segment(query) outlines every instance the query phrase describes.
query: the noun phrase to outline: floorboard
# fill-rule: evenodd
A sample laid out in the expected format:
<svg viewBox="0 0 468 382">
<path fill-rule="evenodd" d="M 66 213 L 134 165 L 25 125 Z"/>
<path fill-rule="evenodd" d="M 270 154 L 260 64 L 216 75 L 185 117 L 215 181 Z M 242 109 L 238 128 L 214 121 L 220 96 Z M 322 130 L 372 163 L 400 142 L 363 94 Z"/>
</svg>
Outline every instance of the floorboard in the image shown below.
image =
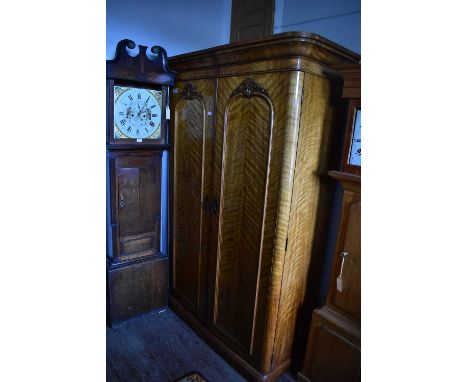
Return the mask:
<svg viewBox="0 0 468 382">
<path fill-rule="evenodd" d="M 178 378 L 192 371 L 199 371 L 211 382 L 245 382 L 246 380 L 239 374 L 190 329 L 186 324 L 169 309 L 165 309 L 158 312 L 149 313 L 130 320 L 113 329 L 107 327 L 107 352 L 106 356 L 107 382 L 172 382 Z M 288 373 L 279 378 L 278 382 L 293 382 L 296 380 Z"/>
</svg>

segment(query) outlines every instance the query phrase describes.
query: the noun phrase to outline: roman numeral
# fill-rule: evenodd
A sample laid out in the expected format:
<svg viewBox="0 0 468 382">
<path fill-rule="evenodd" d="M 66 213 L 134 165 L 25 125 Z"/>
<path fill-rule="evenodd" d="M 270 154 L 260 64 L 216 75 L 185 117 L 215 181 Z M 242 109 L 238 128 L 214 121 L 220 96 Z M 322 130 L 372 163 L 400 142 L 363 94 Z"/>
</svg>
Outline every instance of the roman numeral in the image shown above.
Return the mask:
<svg viewBox="0 0 468 382">
<path fill-rule="evenodd" d="M 128 98 L 132 101 L 133 100 L 132 95 L 128 95 Z"/>
<path fill-rule="evenodd" d="M 147 103 L 148 102 L 150 97 L 148 96 L 147 100 L 144 102 Z"/>
<path fill-rule="evenodd" d="M 126 120 L 124 119 L 122 120 L 120 120 L 121 127 L 122 126 L 124 126 L 126 122 Z"/>
<path fill-rule="evenodd" d="M 119 112 L 119 115 L 124 115 L 124 112 Z"/>
<path fill-rule="evenodd" d="M 140 132 L 139 133 L 139 129 L 138 130 L 137 128 L 136 133 L 138 136 Z"/>
<path fill-rule="evenodd" d="M 148 132 L 148 129 L 145 127 L 146 132 Z"/>
<path fill-rule="evenodd" d="M 131 132 L 132 128 L 130 125 L 127 130 L 127 132 Z"/>
<path fill-rule="evenodd" d="M 141 99 L 141 95 L 142 94 L 138 93 L 138 99 Z"/>
<path fill-rule="evenodd" d="M 152 104 L 151 109 L 155 107 L 157 105 L 153 105 Z"/>
</svg>

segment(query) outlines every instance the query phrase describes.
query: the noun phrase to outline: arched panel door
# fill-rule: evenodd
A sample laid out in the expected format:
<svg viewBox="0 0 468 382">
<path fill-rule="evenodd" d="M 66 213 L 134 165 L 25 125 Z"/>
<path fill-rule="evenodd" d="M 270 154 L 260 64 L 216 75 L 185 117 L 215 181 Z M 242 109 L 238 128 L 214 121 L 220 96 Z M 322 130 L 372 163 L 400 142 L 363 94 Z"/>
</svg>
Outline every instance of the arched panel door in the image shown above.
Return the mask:
<svg viewBox="0 0 468 382">
<path fill-rule="evenodd" d="M 287 90 L 288 75 L 274 77 L 267 74 L 252 78 L 231 77 L 219 79 L 217 115 L 213 195 L 219 202 L 218 212 L 212 216 L 212 237 L 217 238 L 210 243 L 211 255 L 210 268 L 211 284 L 209 289 L 213 293 L 211 297 L 210 323 L 212 330 L 248 357 L 259 363 L 265 328 L 273 253 L 284 138 L 285 103 L 278 87 L 278 78 L 284 81 Z"/>
<path fill-rule="evenodd" d="M 173 268 L 172 293 L 177 295 L 182 303 L 194 314 L 204 321 L 205 317 L 206 297 L 206 281 L 207 247 L 209 224 L 209 212 L 207 206 L 211 181 L 211 158 L 213 126 L 212 115 L 214 88 L 214 81 L 194 81 L 186 84 L 176 84 L 178 92 L 173 101 L 175 105 L 173 129 L 172 134 L 174 145 L 172 162 L 173 174 L 173 227 L 172 260 Z"/>
</svg>

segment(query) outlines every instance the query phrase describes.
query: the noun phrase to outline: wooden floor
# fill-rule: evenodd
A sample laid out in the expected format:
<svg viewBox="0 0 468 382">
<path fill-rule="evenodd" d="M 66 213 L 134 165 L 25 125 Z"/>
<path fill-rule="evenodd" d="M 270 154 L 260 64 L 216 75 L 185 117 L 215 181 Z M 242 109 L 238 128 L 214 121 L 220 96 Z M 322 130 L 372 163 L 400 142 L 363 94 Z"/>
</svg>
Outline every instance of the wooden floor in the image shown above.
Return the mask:
<svg viewBox="0 0 468 382">
<path fill-rule="evenodd" d="M 107 328 L 107 350 L 106 355 L 107 381 L 114 381 L 131 382 L 135 381 L 156 382 L 171 382 L 192 371 L 199 371 L 211 382 L 239 382 L 246 381 L 201 339 L 177 316 L 169 308 L 158 312 L 150 313 L 131 320 L 114 329 Z M 277 381 L 282 382 L 295 382 L 291 375 L 285 374 Z"/>
</svg>

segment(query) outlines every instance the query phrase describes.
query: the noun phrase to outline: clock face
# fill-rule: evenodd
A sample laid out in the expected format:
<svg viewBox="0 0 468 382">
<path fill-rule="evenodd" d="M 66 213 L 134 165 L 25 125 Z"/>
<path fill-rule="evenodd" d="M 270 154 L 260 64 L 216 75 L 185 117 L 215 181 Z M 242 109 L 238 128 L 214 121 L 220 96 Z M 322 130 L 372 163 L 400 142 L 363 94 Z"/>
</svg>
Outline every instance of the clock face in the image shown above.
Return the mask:
<svg viewBox="0 0 468 382">
<path fill-rule="evenodd" d="M 350 152 L 349 155 L 348 163 L 352 165 L 361 166 L 361 110 L 357 109 L 355 112 L 354 120 L 353 133 Z"/>
<path fill-rule="evenodd" d="M 161 115 L 162 91 L 148 89 L 119 86 L 114 86 L 114 139 L 161 139 Z"/>
</svg>

